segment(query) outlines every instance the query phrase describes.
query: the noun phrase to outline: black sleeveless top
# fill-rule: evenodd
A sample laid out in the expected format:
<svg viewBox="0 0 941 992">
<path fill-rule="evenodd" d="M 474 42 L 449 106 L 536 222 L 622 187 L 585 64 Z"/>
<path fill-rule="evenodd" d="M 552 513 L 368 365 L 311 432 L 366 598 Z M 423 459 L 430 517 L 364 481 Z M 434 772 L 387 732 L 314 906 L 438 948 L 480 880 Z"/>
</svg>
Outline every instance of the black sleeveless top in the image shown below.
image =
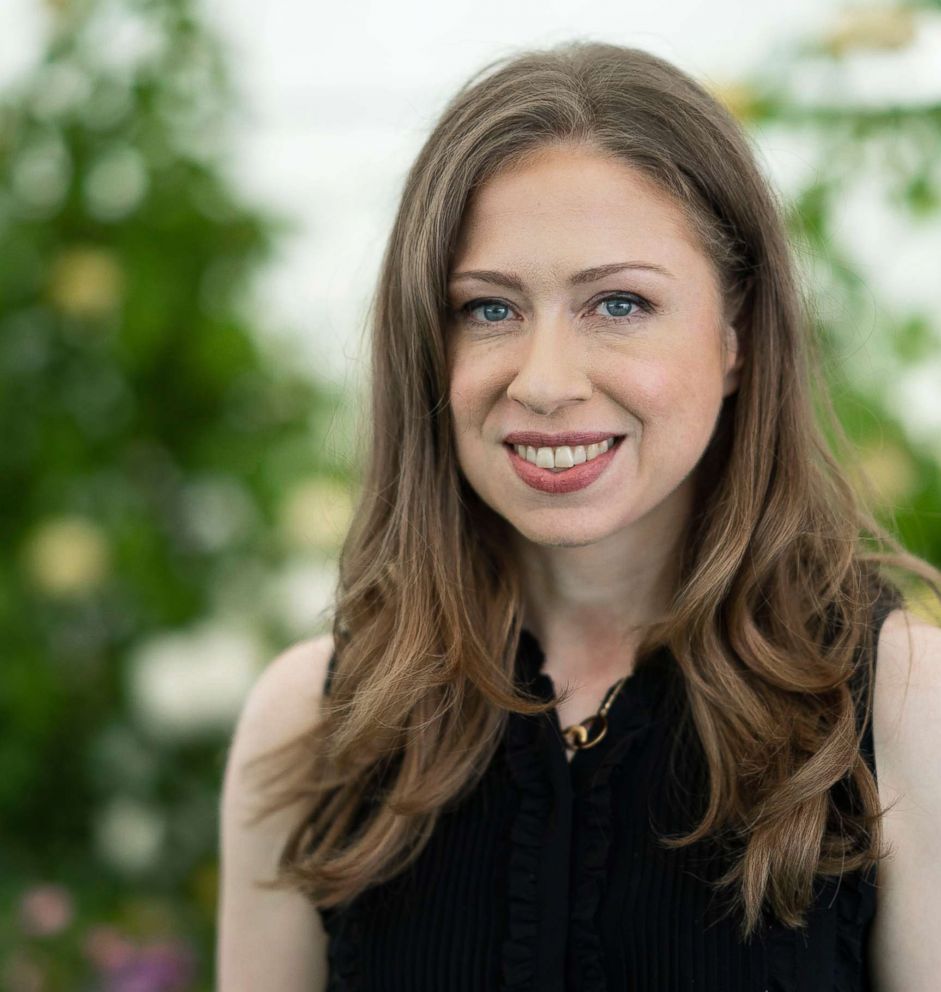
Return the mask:
<svg viewBox="0 0 941 992">
<path fill-rule="evenodd" d="M 479 784 L 467 798 L 443 813 L 429 842 L 414 863 L 390 881 L 366 890 L 350 904 L 320 910 L 328 936 L 329 992 L 739 992 L 860 992 L 871 989 L 866 962 L 867 937 L 875 911 L 875 872 L 847 872 L 839 879 L 817 880 L 805 930 L 790 930 L 766 915 L 759 933 L 745 943 L 738 934 L 738 919 L 710 883 L 729 865 L 713 840 L 671 851 L 657 844 L 656 837 L 688 832 L 702 808 L 704 759 L 698 741 L 681 731 L 682 679 L 669 653 L 663 650 L 636 667 L 612 702 L 607 737 L 567 761 L 556 710 L 539 718 L 510 714 L 506 734 Z M 554 699 L 553 682 L 541 670 L 544 659 L 537 639 L 524 627 L 516 659 L 521 683 L 543 699 Z M 875 631 L 900 600 L 896 591 L 885 589 L 876 603 L 871 617 Z M 867 719 L 861 751 L 875 772 L 871 724 Z M 858 657 L 855 691 L 860 691 L 866 672 Z"/>
</svg>

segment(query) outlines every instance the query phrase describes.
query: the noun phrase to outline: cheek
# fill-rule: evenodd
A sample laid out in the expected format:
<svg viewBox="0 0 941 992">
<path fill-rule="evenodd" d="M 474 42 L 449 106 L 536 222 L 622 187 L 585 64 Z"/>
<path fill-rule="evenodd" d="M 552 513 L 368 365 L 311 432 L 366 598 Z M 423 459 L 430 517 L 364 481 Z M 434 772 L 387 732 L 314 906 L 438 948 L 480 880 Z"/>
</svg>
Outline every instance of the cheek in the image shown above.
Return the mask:
<svg viewBox="0 0 941 992">
<path fill-rule="evenodd" d="M 702 358 L 688 359 L 678 353 L 668 356 L 653 357 L 643 362 L 635 361 L 624 367 L 618 381 L 610 383 L 611 395 L 620 397 L 623 405 L 641 419 L 646 430 L 654 430 L 661 424 L 674 430 L 686 425 L 682 433 L 694 435 L 709 430 L 722 402 L 722 382 L 717 362 Z"/>
<path fill-rule="evenodd" d="M 453 406 L 458 406 L 464 410 L 475 408 L 493 400 L 494 395 L 499 393 L 506 378 L 499 363 L 459 357 L 450 367 L 449 378 L 449 395 Z"/>
<path fill-rule="evenodd" d="M 467 400 L 473 393 L 473 383 L 474 377 L 472 367 L 466 362 L 453 355 L 449 355 L 448 370 L 448 386 L 449 398 L 452 408 L 456 414 L 465 407 Z"/>
<path fill-rule="evenodd" d="M 449 403 L 456 431 L 460 434 L 480 424 L 485 417 L 488 407 L 492 402 L 493 383 L 481 368 L 459 362 L 452 370 L 449 385 Z"/>
</svg>

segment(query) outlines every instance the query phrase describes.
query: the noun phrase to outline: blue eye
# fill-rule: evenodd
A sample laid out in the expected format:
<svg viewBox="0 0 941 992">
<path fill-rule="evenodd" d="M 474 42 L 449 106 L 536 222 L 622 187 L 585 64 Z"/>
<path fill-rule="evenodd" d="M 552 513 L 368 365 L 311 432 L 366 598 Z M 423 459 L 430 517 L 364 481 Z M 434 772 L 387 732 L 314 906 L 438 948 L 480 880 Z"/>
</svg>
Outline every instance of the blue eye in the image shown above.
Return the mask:
<svg viewBox="0 0 941 992">
<path fill-rule="evenodd" d="M 495 299 L 475 299 L 452 311 L 469 322 L 480 326 L 491 325 L 506 322 L 505 318 L 512 309 L 508 303 Z M 611 321 L 618 322 L 628 321 L 634 319 L 638 310 L 649 313 L 654 309 L 647 301 L 635 294 L 621 294 L 608 294 L 593 304 L 592 309 L 596 309 L 603 304 L 619 308 L 619 312 L 612 313 L 608 310 L 607 315 Z M 476 310 L 483 310 L 485 314 L 484 319 L 476 319 L 470 315 Z M 497 319 L 488 319 L 488 315 Z M 631 311 L 624 311 L 629 307 Z"/>
<path fill-rule="evenodd" d="M 485 311 L 490 311 L 490 315 L 493 316 L 493 310 L 501 310 L 508 311 L 509 308 L 507 304 L 496 301 L 474 301 L 461 308 L 461 312 L 468 314 L 475 310 L 482 309 Z M 494 323 L 503 322 L 500 320 L 492 321 L 486 318 L 483 320 L 472 321 L 479 323 Z"/>
<path fill-rule="evenodd" d="M 633 312 L 637 305 L 632 300 L 621 297 L 608 297 L 600 301 L 598 305 L 608 305 L 612 304 L 616 307 L 630 306 Z M 626 312 L 612 313 L 608 310 L 608 315 L 614 317 L 626 317 L 632 315 Z"/>
</svg>

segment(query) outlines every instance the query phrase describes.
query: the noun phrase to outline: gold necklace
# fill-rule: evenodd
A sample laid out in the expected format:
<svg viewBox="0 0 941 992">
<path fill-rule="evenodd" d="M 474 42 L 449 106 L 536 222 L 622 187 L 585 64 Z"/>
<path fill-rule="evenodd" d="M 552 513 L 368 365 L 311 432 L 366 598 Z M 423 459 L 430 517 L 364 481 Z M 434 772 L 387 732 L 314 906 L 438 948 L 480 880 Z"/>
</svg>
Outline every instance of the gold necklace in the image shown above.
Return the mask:
<svg viewBox="0 0 941 992">
<path fill-rule="evenodd" d="M 608 725 L 607 714 L 617 693 L 625 682 L 628 676 L 624 676 L 609 690 L 598 711 L 577 724 L 573 724 L 562 731 L 564 740 L 567 747 L 573 750 L 583 750 L 594 746 L 602 740 L 606 734 Z M 591 737 L 592 731 L 597 727 L 597 736 Z"/>
</svg>

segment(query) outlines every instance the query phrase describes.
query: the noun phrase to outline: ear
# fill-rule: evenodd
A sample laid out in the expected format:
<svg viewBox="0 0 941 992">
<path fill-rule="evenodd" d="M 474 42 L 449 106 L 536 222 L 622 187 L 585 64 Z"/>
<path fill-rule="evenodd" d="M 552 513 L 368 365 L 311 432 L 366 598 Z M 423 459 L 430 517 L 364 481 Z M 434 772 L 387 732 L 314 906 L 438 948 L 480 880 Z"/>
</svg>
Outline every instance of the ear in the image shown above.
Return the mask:
<svg viewBox="0 0 941 992">
<path fill-rule="evenodd" d="M 744 353 L 741 347 L 738 334 L 733 325 L 729 324 L 725 330 L 726 364 L 723 385 L 723 397 L 731 395 L 738 389 L 741 370 L 744 364 Z"/>
</svg>

